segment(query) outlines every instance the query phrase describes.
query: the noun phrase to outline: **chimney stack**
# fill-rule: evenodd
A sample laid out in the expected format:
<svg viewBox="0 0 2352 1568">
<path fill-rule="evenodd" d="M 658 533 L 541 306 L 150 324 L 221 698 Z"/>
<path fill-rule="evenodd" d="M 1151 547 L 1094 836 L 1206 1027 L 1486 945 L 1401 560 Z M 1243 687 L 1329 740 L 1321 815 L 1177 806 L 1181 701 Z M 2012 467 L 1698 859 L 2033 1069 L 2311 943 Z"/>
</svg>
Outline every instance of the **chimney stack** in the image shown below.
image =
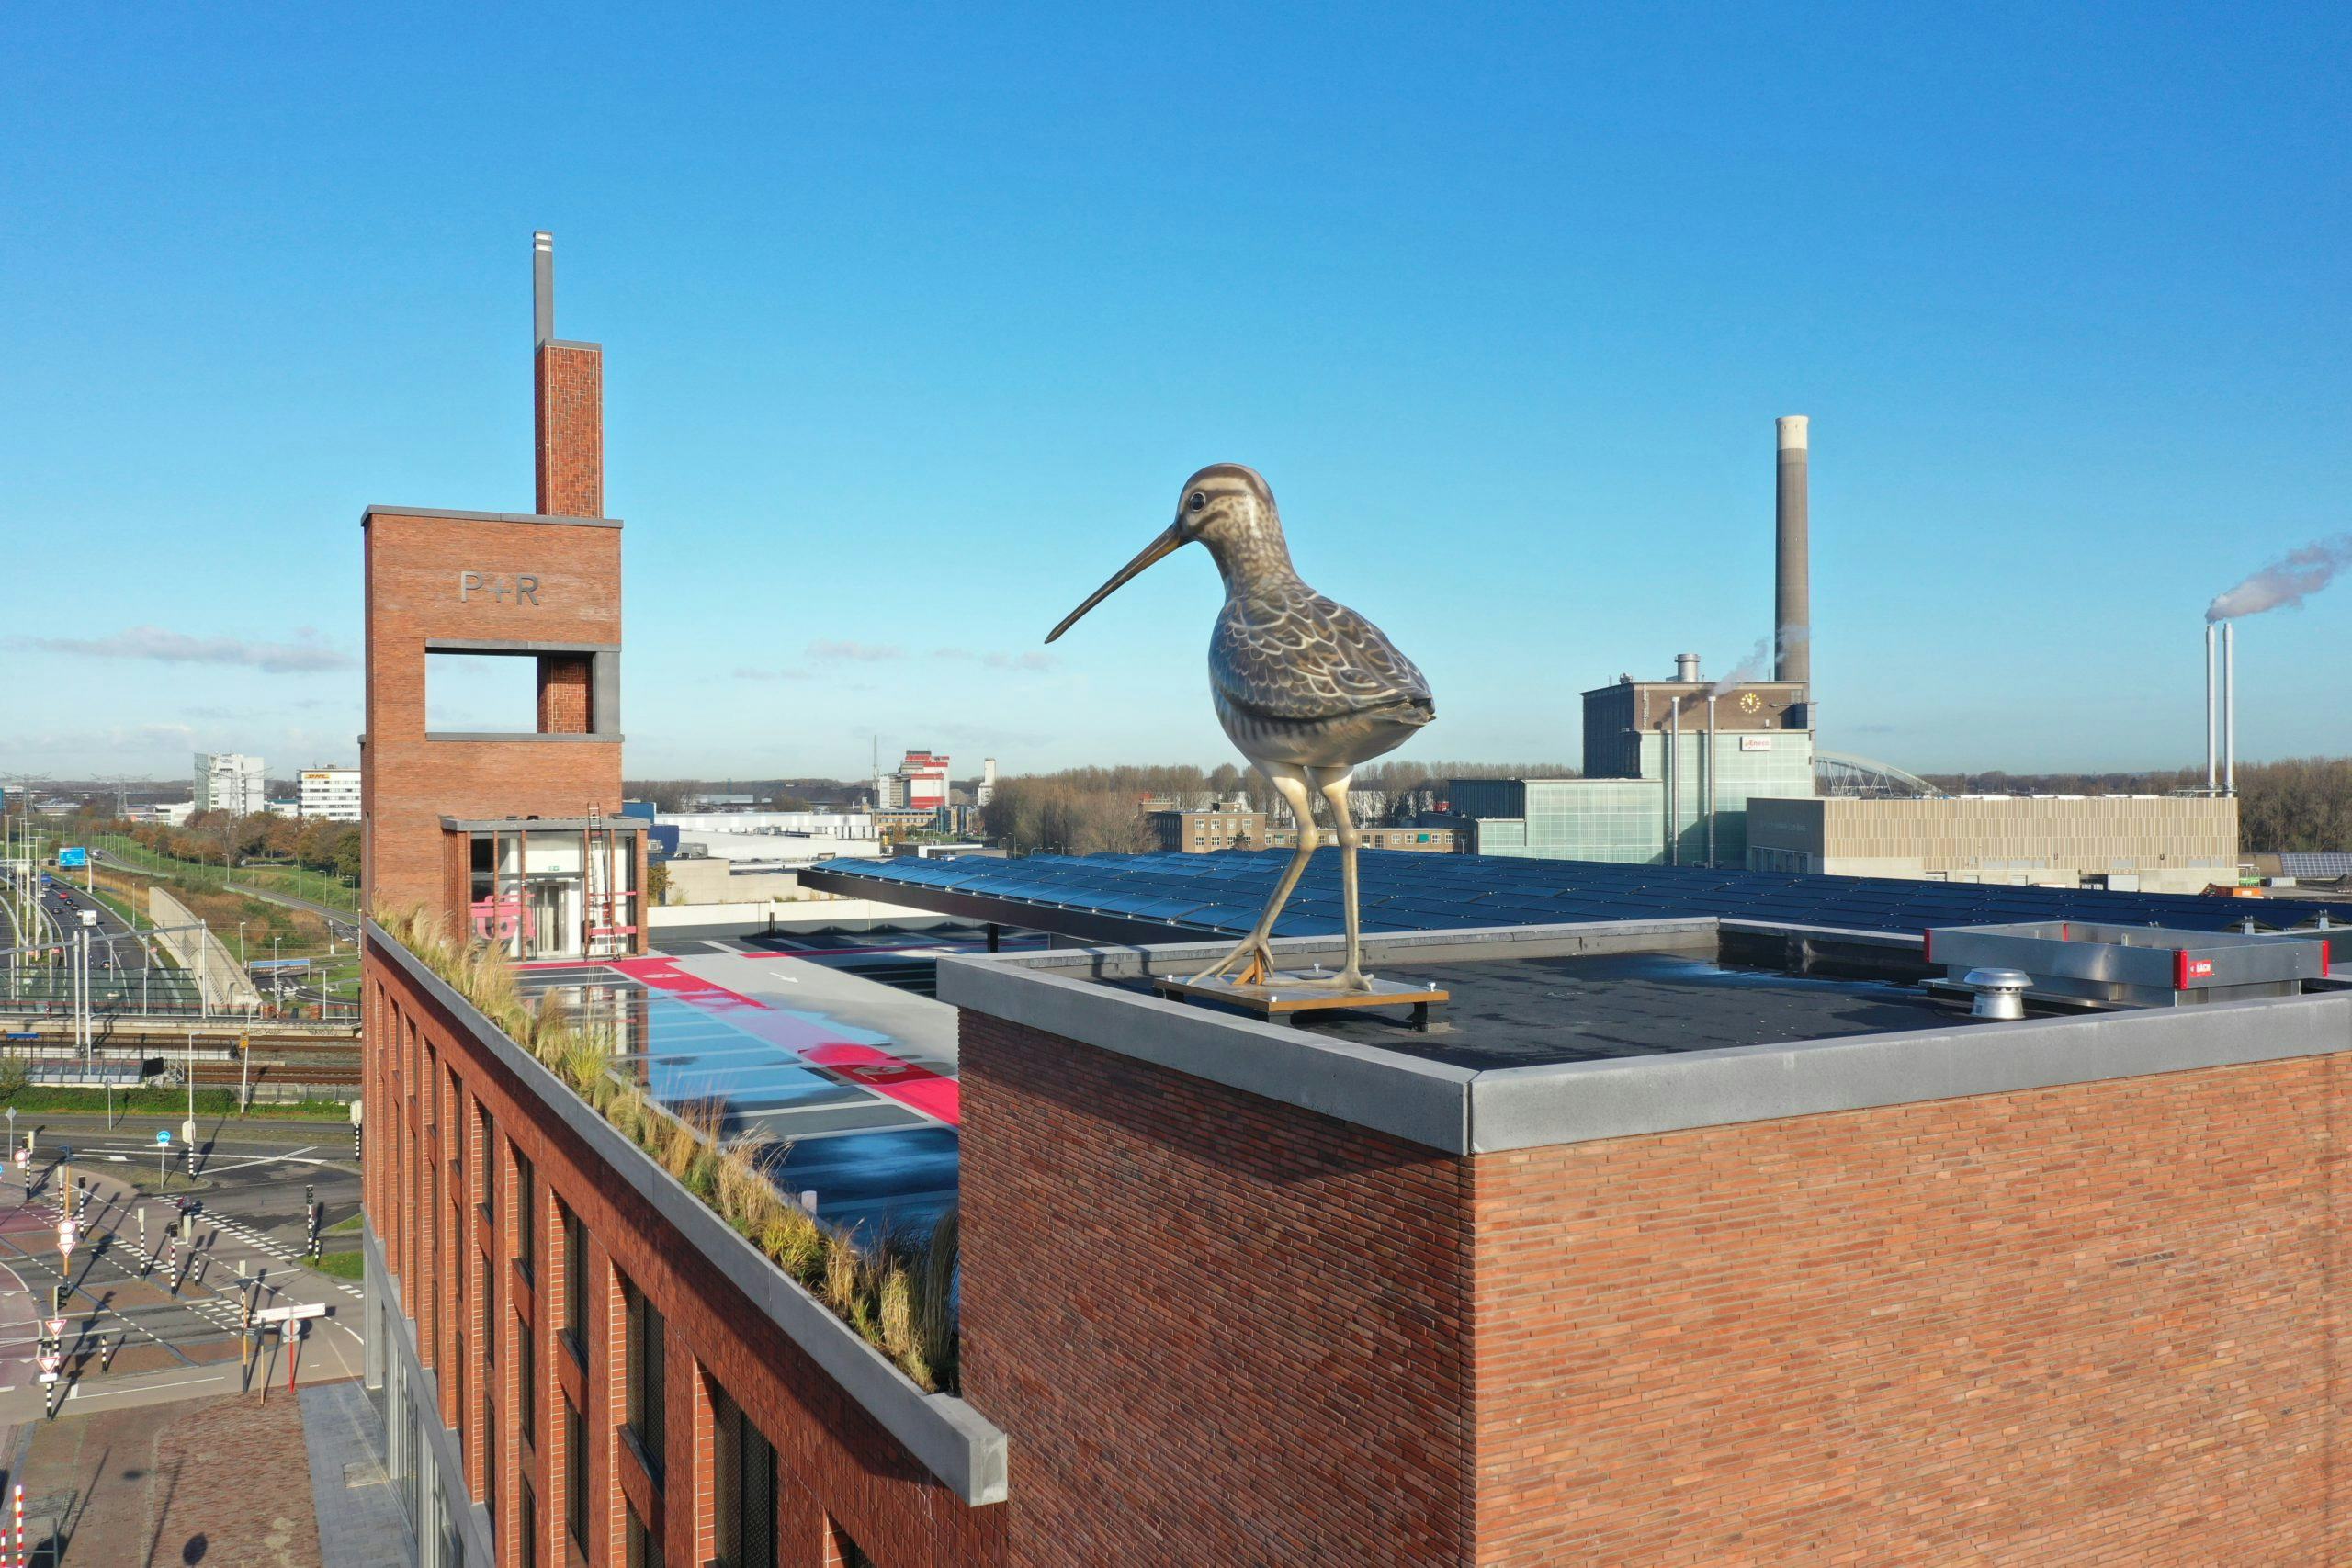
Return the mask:
<svg viewBox="0 0 2352 1568">
<path fill-rule="evenodd" d="M 550 232 L 542 231 L 533 233 L 533 273 L 535 349 L 550 342 L 554 335 L 552 236 Z"/>
<path fill-rule="evenodd" d="M 540 515 L 600 518 L 604 515 L 602 430 L 602 352 L 599 344 L 561 340 L 554 336 L 552 236 L 548 231 L 536 231 L 533 238 L 533 281 L 535 332 L 535 453 L 537 511 Z"/>
<path fill-rule="evenodd" d="M 1674 656 L 1675 681 L 1683 683 L 1695 683 L 1702 679 L 1701 672 L 1701 657 L 1695 653 L 1683 653 Z"/>
<path fill-rule="evenodd" d="M 2223 773 L 2222 786 L 2225 795 L 2234 797 L 2235 717 L 2234 622 L 2224 622 L 2222 626 L 2221 644 L 2222 650 L 2223 732 L 2222 759 Z"/>
<path fill-rule="evenodd" d="M 1776 595 L 1773 637 L 1776 680 L 1804 683 L 1810 728 L 1809 485 L 1809 417 L 1783 415 L 1777 420 L 1776 557 Z"/>
<path fill-rule="evenodd" d="M 2218 779 L 2217 765 L 2218 745 L 2218 689 L 2216 661 L 2218 654 L 2218 626 L 2210 621 L 2205 627 L 2205 679 L 2207 757 L 2206 793 L 2210 796 L 2216 793 Z"/>
</svg>

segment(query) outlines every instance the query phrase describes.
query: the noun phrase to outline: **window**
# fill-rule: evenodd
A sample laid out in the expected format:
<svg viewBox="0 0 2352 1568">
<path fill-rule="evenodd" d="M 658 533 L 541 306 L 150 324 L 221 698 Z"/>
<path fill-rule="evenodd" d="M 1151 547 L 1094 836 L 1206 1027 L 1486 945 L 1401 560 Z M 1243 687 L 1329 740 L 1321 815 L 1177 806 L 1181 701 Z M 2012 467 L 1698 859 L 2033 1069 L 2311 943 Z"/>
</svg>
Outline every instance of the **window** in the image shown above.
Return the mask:
<svg viewBox="0 0 2352 1568">
<path fill-rule="evenodd" d="M 537 1402 L 536 1356 L 536 1334 L 517 1321 L 515 1341 L 518 1349 L 517 1367 L 519 1408 L 516 1425 L 521 1440 L 537 1448 L 536 1410 Z"/>
<path fill-rule="evenodd" d="M 481 1399 L 484 1437 L 483 1474 L 484 1480 L 483 1497 L 492 1535 L 496 1535 L 499 1514 L 499 1489 L 502 1452 L 499 1438 L 499 1425 L 496 1406 L 491 1396 L 491 1379 L 485 1377 Z"/>
<path fill-rule="evenodd" d="M 588 1441 L 583 1416 L 566 1396 L 564 1416 L 566 1452 L 565 1486 L 566 1527 L 573 1546 L 585 1559 L 589 1543 Z"/>
<path fill-rule="evenodd" d="M 538 1517 L 536 1496 L 527 1471 L 518 1475 L 518 1539 L 516 1559 L 517 1568 L 537 1568 L 537 1557 Z"/>
<path fill-rule="evenodd" d="M 514 1252 L 526 1280 L 535 1278 L 537 1202 L 534 1165 L 519 1149 L 514 1149 L 515 1215 L 514 1224 Z"/>
<path fill-rule="evenodd" d="M 627 1423 L 652 1476 L 658 1483 L 665 1468 L 666 1396 L 664 1357 L 664 1325 L 661 1313 L 632 1285 L 626 1287 L 627 1382 Z"/>
<path fill-rule="evenodd" d="M 766 1568 L 776 1560 L 775 1504 L 775 1450 L 721 1387 L 710 1384 L 715 1414 L 714 1517 L 717 1568 Z"/>
<path fill-rule="evenodd" d="M 503 1230 L 503 1221 L 499 1209 L 498 1149 L 494 1119 L 477 1102 L 476 1122 L 481 1148 L 481 1201 L 488 1213 L 490 1224 Z"/>
<path fill-rule="evenodd" d="M 577 1215 L 567 1208 L 562 1213 L 565 1271 L 563 1331 L 574 1358 L 585 1363 L 587 1315 L 587 1264 L 584 1228 Z"/>
<path fill-rule="evenodd" d="M 455 1431 L 461 1464 L 465 1457 L 467 1424 L 466 1418 L 467 1400 L 466 1378 L 468 1362 L 468 1340 L 461 1325 L 455 1335 L 455 1352 L 450 1371 L 457 1421 Z"/>
<path fill-rule="evenodd" d="M 633 1506 L 624 1505 L 627 1508 L 627 1549 L 626 1561 L 628 1568 L 664 1568 L 662 1543 L 639 1517 Z"/>
</svg>

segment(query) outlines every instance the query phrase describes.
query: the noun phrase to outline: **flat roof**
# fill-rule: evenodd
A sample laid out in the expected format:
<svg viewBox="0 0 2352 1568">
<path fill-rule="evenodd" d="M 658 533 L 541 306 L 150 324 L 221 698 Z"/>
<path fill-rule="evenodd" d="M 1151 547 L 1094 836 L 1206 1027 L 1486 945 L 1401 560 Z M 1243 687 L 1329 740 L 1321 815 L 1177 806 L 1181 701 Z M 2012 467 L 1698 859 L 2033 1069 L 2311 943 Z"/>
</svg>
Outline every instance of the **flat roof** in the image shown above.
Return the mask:
<svg viewBox="0 0 2352 1568">
<path fill-rule="evenodd" d="M 2259 930 L 2352 923 L 2352 902 L 2265 900 L 1510 857 L 1361 851 L 1362 918 L 1365 932 L 1454 930 L 1709 916 L 1916 935 L 1931 927 L 2059 919 L 2224 931 L 2252 919 Z M 1116 855 L 826 861 L 800 871 L 803 885 L 820 890 L 1104 942 L 1168 942 L 1192 934 L 1247 931 L 1290 857 L 1288 850 Z M 1318 935 L 1340 930 L 1339 856 L 1317 853 L 1275 928 L 1276 935 Z"/>
<path fill-rule="evenodd" d="M 1732 1048 L 1944 1026 L 1954 1021 L 1960 1010 L 1902 981 L 1793 974 L 1776 968 L 1726 964 L 1710 953 L 1631 951 L 1382 965 L 1376 978 L 1410 988 L 1433 984 L 1453 998 L 1438 1011 L 1441 1028 L 1428 1034 L 1413 1033 L 1397 1010 L 1317 1012 L 1295 1026 L 1321 1037 L 1370 1044 L 1420 1059 L 1477 1070 Z M 1132 976 L 1107 982 L 1138 994 L 1152 994 L 1149 978 Z"/>
<path fill-rule="evenodd" d="M 1450 978 L 1457 987 L 1451 1034 L 1417 1035 L 1401 1021 L 1292 1025 L 1153 993 L 1149 976 L 1190 974 L 1226 950 L 1225 942 L 1056 949 L 1024 954 L 953 955 L 937 961 L 940 999 L 1089 1047 L 1143 1061 L 1451 1153 L 1480 1154 L 2352 1052 L 2352 988 L 2281 998 L 1987 1021 L 1939 1007 L 1896 985 L 1793 973 L 1745 973 L 1741 956 L 1802 966 L 1821 960 L 1899 975 L 1918 970 L 1917 944 L 1899 936 L 1701 919 L 1393 934 L 1366 942 L 1368 967 L 1384 979 Z M 1288 972 L 1335 962 L 1340 944 L 1317 937 L 1277 942 L 1276 963 Z"/>
</svg>

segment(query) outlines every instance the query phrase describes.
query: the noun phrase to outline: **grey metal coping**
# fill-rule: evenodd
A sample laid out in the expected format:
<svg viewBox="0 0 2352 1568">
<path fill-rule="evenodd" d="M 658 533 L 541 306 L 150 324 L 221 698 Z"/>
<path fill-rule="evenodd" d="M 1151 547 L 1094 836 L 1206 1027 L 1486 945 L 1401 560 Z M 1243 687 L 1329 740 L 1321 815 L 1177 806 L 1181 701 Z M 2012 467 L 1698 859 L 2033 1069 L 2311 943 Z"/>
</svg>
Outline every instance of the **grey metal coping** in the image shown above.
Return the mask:
<svg viewBox="0 0 2352 1568">
<path fill-rule="evenodd" d="M 644 818 L 614 812 L 593 823 L 588 818 L 517 818 L 462 819 L 446 816 L 439 818 L 444 830 L 454 831 L 513 833 L 543 830 L 577 832 L 591 829 L 641 830 L 649 825 Z"/>
<path fill-rule="evenodd" d="M 360 526 L 367 527 L 376 515 L 504 523 L 560 525 L 619 529 L 624 525 L 621 519 L 519 513 L 403 506 L 377 503 L 364 507 Z"/>
<path fill-rule="evenodd" d="M 472 652 L 518 655 L 618 653 L 622 647 L 616 643 L 570 642 L 428 637 L 424 640 L 426 652 Z"/>
<path fill-rule="evenodd" d="M 587 733 L 504 732 L 468 732 L 427 731 L 423 738 L 429 742 L 452 742 L 482 743 L 490 742 L 551 743 L 621 742 L 625 738 L 618 734 Z"/>
<path fill-rule="evenodd" d="M 371 919 L 365 924 L 366 938 L 445 1008 L 458 1026 L 551 1108 L 574 1134 L 788 1337 L 850 1397 L 961 1500 L 975 1506 L 1001 1502 L 1008 1496 L 1006 1435 L 961 1397 L 923 1391 L 586 1103 Z"/>
<path fill-rule="evenodd" d="M 2352 1051 L 2352 993 L 1954 1026 L 1774 1044 L 1474 1071 L 1093 982 L 1184 969 L 1224 953 L 1228 942 L 940 956 L 937 993 L 941 1000 L 1463 1156 Z M 1437 958 L 1456 962 L 1635 950 L 1683 951 L 1717 942 L 1726 923 L 1707 918 L 1367 936 L 1365 965 Z M 1917 939 L 1745 920 L 1741 930 L 1823 942 L 1917 946 Z M 1336 935 L 1274 942 L 1280 957 L 1327 958 L 1342 951 Z"/>
<path fill-rule="evenodd" d="M 602 344 L 594 342 L 547 338 L 539 340 L 539 346 L 575 349 L 594 350 L 601 353 Z"/>
</svg>

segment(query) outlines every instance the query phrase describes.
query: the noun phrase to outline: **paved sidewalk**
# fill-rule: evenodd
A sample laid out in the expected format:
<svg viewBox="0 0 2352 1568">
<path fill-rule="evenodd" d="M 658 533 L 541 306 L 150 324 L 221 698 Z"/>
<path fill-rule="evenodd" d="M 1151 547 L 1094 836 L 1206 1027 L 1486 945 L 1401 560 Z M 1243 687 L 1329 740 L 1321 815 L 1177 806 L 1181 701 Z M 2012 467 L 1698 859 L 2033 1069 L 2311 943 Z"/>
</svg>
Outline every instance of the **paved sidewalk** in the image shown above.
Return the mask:
<svg viewBox="0 0 2352 1568">
<path fill-rule="evenodd" d="M 36 1427 L 17 1480 L 26 1487 L 27 1541 L 40 1568 L 134 1568 L 138 1565 L 215 1564 L 251 1568 L 310 1568 L 322 1560 L 300 1406 L 295 1399 L 230 1395 L 159 1404 L 111 1408 Z"/>
<path fill-rule="evenodd" d="M 376 1414 L 358 1381 L 303 1386 L 300 1399 L 323 1568 L 413 1568 L 417 1559 L 396 1488 L 389 1480 Z"/>
</svg>

